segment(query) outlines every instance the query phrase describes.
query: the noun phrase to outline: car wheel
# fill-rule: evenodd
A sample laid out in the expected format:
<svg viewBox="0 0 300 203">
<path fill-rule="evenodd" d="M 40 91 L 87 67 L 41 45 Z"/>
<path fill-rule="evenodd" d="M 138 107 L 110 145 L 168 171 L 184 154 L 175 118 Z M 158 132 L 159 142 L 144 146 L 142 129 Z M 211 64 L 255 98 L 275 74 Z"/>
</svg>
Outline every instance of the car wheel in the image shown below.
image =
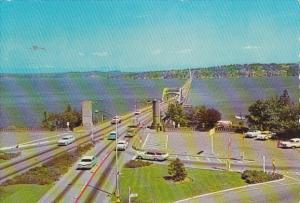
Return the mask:
<svg viewBox="0 0 300 203">
<path fill-rule="evenodd" d="M 293 146 L 292 145 L 292 149 L 295 149 L 297 147 Z"/>
</svg>

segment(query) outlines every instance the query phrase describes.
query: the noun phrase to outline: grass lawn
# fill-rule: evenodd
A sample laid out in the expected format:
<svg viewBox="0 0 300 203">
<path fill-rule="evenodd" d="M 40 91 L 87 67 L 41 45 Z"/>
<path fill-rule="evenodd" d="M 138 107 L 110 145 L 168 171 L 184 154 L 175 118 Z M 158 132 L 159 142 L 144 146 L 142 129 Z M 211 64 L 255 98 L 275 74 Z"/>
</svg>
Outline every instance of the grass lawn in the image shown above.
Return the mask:
<svg viewBox="0 0 300 203">
<path fill-rule="evenodd" d="M 170 202 L 190 197 L 197 195 L 221 190 L 240 186 L 247 185 L 241 178 L 240 173 L 218 171 L 199 169 L 187 169 L 188 177 L 192 179 L 192 181 L 180 184 L 167 181 L 162 177 L 169 175 L 167 173 L 167 166 L 154 164 L 146 167 L 130 169 L 131 168 L 122 168 L 121 177 L 120 181 L 121 185 L 121 199 L 124 200 L 128 199 L 128 188 L 131 188 L 132 193 L 138 193 L 138 197 L 135 198 L 135 202 Z"/>
<path fill-rule="evenodd" d="M 48 185 L 44 185 L 24 184 L 18 184 L 20 185 L 16 185 L 2 186 L 0 188 L 0 202 L 7 203 L 26 202 L 28 202 L 33 203 L 38 201 L 45 193 L 52 186 Z"/>
<path fill-rule="evenodd" d="M 0 159 L 0 164 L 6 162 L 8 160 Z"/>
</svg>

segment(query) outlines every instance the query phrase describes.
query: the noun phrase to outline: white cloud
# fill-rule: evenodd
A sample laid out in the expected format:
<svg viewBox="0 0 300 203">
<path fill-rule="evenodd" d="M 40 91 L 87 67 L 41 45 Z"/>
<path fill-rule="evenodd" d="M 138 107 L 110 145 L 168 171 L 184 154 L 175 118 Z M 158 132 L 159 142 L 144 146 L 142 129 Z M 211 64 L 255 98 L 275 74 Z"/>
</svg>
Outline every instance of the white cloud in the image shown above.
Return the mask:
<svg viewBox="0 0 300 203">
<path fill-rule="evenodd" d="M 300 36 L 298 39 L 299 43 L 300 41 Z M 300 0 L 299 0 L 299 1 L 300 1 Z"/>
<path fill-rule="evenodd" d="M 160 49 L 154 49 L 156 50 L 152 50 L 151 54 L 154 55 L 158 55 L 162 53 L 162 50 Z"/>
<path fill-rule="evenodd" d="M 107 51 L 102 51 L 104 52 L 94 52 L 92 55 L 100 57 L 106 57 L 110 55 Z"/>
<path fill-rule="evenodd" d="M 184 49 L 177 51 L 178 54 L 191 54 L 192 53 L 192 49 L 188 48 Z"/>
<path fill-rule="evenodd" d="M 262 47 L 251 45 L 246 45 L 248 46 L 244 46 L 243 49 L 252 50 L 259 49 Z"/>
</svg>

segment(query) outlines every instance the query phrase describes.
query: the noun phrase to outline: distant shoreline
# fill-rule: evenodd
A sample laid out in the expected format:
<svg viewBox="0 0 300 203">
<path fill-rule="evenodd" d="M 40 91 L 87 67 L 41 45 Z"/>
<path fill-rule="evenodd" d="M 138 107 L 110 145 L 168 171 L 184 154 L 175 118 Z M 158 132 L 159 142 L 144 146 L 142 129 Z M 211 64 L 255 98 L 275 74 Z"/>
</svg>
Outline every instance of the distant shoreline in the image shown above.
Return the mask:
<svg viewBox="0 0 300 203">
<path fill-rule="evenodd" d="M 240 64 L 226 65 L 216 66 L 204 68 L 190 68 L 193 73 L 193 78 L 197 79 L 212 78 L 219 78 L 252 77 L 261 77 L 284 76 L 298 76 L 300 73 L 299 64 L 295 63 L 272 63 L 266 64 L 255 63 L 251 64 Z M 74 77 L 78 76 L 97 77 L 111 79 L 187 79 L 189 76 L 189 68 L 184 69 L 177 69 L 169 70 L 153 71 L 133 72 L 111 71 L 106 72 L 100 71 L 73 72 L 51 73 L 0 73 L 0 79 L 4 77 L 66 77 L 64 76 Z"/>
</svg>

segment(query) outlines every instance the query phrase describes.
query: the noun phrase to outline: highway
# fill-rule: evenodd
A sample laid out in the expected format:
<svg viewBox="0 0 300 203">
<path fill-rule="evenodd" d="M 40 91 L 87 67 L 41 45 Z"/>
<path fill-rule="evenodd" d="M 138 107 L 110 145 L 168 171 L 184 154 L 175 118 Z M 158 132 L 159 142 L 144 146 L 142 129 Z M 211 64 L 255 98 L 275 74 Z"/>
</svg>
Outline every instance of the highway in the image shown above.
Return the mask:
<svg viewBox="0 0 300 203">
<path fill-rule="evenodd" d="M 75 142 L 67 146 L 56 146 L 58 145 L 53 146 L 39 147 L 39 150 L 33 151 L 33 153 L 27 156 L 22 156 L 2 164 L 0 164 L 0 168 L 1 172 L 0 177 L 0 183 L 4 182 L 7 179 L 24 172 L 28 170 L 33 167 L 40 165 L 40 164 L 49 160 L 53 157 L 63 153 L 67 151 L 71 151 L 77 148 L 77 146 L 89 143 L 91 142 L 90 133 L 89 133 L 81 137 L 77 138 Z M 107 122 L 100 126 L 94 128 L 94 139 L 100 139 L 110 131 L 114 130 L 115 126 L 110 124 L 110 122 Z M 120 125 L 120 127 L 125 126 L 130 122 L 130 119 L 134 116 L 132 113 L 122 117 L 124 117 L 123 121 Z M 148 117 L 152 115 L 149 108 L 143 109 L 142 116 Z"/>
<path fill-rule="evenodd" d="M 116 156 L 115 151 L 115 141 L 110 141 L 105 138 L 101 141 L 99 141 L 91 151 L 86 154 L 95 154 L 97 158 L 97 165 L 91 170 L 76 170 L 76 164 L 70 169 L 68 173 L 63 176 L 48 192 L 41 198 L 39 202 L 109 202 L 115 190 L 116 176 L 115 160 Z M 133 152 L 128 154 L 126 150 L 118 153 L 119 161 L 119 166 L 120 168 L 129 160 L 133 158 Z M 153 120 L 149 118 L 149 114 L 145 114 L 140 117 L 142 123 L 148 124 Z M 122 133 L 121 139 L 125 139 L 124 138 L 126 132 L 127 126 L 122 125 L 118 128 L 118 132 Z M 129 144 L 128 149 L 131 149 L 132 143 L 130 140 Z"/>
</svg>

